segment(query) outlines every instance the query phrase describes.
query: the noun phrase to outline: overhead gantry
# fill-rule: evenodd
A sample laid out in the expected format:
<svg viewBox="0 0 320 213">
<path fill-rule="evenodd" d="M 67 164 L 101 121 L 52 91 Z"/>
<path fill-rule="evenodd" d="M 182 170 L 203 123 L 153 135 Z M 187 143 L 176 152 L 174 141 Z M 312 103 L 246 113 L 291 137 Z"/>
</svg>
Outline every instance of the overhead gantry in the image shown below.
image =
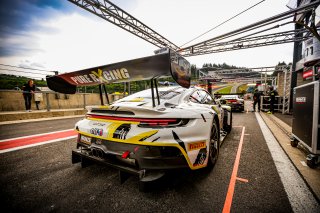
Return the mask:
<svg viewBox="0 0 320 213">
<path fill-rule="evenodd" d="M 243 49 L 265 46 L 281 44 L 292 42 L 303 41 L 314 36 L 320 40 L 318 32 L 320 28 L 314 25 L 314 20 L 315 8 L 320 5 L 320 0 L 318 0 L 303 6 L 271 17 L 244 27 L 235 30 L 230 32 L 184 48 L 178 46 L 143 23 L 108 0 L 69 0 L 69 1 L 82 8 L 127 31 L 139 37 L 160 48 L 168 48 L 180 53 L 183 57 L 208 54 Z M 278 29 L 289 24 L 297 24 L 301 25 L 301 29 L 271 33 L 267 33 L 273 30 Z M 312 14 L 310 23 L 306 23 L 302 22 L 304 16 Z"/>
</svg>

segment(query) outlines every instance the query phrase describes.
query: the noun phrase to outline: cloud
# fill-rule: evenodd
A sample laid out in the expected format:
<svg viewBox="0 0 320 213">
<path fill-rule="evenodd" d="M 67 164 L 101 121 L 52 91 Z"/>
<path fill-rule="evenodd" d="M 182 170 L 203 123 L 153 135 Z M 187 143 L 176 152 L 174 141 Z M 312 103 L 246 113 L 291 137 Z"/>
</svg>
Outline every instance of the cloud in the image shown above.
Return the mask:
<svg viewBox="0 0 320 213">
<path fill-rule="evenodd" d="M 22 60 L 21 62 L 20 60 L 19 67 L 29 68 L 33 69 L 36 68 L 43 69 L 44 67 L 44 65 L 40 63 L 34 62 L 27 60 Z"/>
<path fill-rule="evenodd" d="M 51 29 L 43 25 L 39 25 L 37 24 L 39 20 L 45 20 L 50 17 L 55 17 L 62 13 L 62 11 L 67 11 L 71 9 L 66 3 L 66 1 L 60 0 L 53 1 L 49 0 L 0 0 L 0 39 L 1 43 L 0 48 L 0 57 L 9 56 L 20 55 L 30 51 L 31 52 L 36 51 L 35 44 L 37 42 L 30 42 L 36 39 L 35 37 L 31 38 L 30 37 L 31 36 L 30 32 L 35 31 L 45 31 L 52 32 L 52 27 Z M 26 37 L 29 37 L 28 42 L 29 43 L 22 43 Z"/>
<path fill-rule="evenodd" d="M 17 65 L 26 63 L 31 66 L 39 65 L 46 69 L 68 72 L 95 66 L 152 55 L 157 47 L 67 1 L 63 0 L 0 0 L 0 63 Z M 227 0 L 223 1 L 203 0 L 199 1 L 189 0 L 167 0 L 152 1 L 148 0 L 110 0 L 145 24 L 177 45 L 182 44 L 224 21 L 253 4 L 252 1 L 241 1 Z M 292 57 L 292 46 L 287 50 L 288 45 L 283 46 L 271 47 L 265 47 L 200 56 L 188 57 L 189 62 L 200 67 L 205 63 L 225 63 L 243 67 L 266 66 L 276 65 L 280 61 L 290 61 Z M 257 7 L 191 43 L 199 42 L 253 23 L 284 11 L 285 4 L 277 1 L 267 1 Z"/>
</svg>

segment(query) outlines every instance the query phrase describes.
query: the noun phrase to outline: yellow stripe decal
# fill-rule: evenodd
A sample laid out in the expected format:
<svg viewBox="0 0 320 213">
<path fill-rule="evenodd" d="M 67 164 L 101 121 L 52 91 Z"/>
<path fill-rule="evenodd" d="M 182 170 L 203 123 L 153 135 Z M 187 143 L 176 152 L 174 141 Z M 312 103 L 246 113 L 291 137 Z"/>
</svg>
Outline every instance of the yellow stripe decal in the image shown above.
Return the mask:
<svg viewBox="0 0 320 213">
<path fill-rule="evenodd" d="M 127 101 L 129 102 L 141 102 L 145 99 L 143 98 L 135 98 L 133 99 Z"/>
<path fill-rule="evenodd" d="M 113 135 L 116 130 L 119 126 L 121 126 L 122 123 L 112 123 L 112 124 L 108 126 L 106 132 L 107 130 L 107 138 L 108 140 L 113 139 Z"/>
<path fill-rule="evenodd" d="M 98 108 L 103 109 L 108 109 L 112 108 L 108 105 L 101 105 L 99 106 L 98 107 Z"/>
<path fill-rule="evenodd" d="M 185 150 L 177 143 L 158 142 L 150 142 L 136 141 L 129 139 L 125 140 L 117 139 L 113 138 L 112 141 L 113 142 L 123 143 L 139 145 L 150 146 L 160 146 L 175 147 L 179 149 L 184 156 L 190 168 L 190 169 L 194 170 L 196 169 L 203 168 L 207 165 L 201 165 L 193 166 Z M 86 136 L 91 137 L 103 139 L 107 139 L 106 138 L 99 136 L 94 135 L 84 132 L 75 130 L 78 132 L 78 133 Z"/>
<path fill-rule="evenodd" d="M 157 133 L 159 131 L 157 130 L 153 130 L 151 131 L 145 132 L 132 137 L 127 140 L 138 141 L 143 141 L 148 138 Z"/>
<path fill-rule="evenodd" d="M 218 106 L 212 106 L 212 109 L 218 114 L 220 114 L 220 110 L 216 107 Z"/>
</svg>

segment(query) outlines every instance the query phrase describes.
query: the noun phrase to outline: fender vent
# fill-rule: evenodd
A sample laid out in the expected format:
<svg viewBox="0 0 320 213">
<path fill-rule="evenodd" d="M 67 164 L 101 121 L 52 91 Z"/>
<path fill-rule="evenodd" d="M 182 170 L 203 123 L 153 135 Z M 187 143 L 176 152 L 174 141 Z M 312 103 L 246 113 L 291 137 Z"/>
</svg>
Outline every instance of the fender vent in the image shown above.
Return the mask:
<svg viewBox="0 0 320 213">
<path fill-rule="evenodd" d="M 115 131 L 113 135 L 113 139 L 114 138 L 125 140 L 126 138 L 127 133 L 130 131 L 131 127 L 131 125 L 129 124 L 123 124 L 119 126 Z"/>
</svg>

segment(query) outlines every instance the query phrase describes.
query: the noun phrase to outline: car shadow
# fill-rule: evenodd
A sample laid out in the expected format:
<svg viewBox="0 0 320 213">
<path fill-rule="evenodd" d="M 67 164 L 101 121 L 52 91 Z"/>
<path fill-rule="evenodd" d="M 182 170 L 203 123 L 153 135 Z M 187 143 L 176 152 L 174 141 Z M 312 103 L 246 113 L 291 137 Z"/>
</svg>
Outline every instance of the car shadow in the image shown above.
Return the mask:
<svg viewBox="0 0 320 213">
<path fill-rule="evenodd" d="M 170 190 L 175 190 L 177 191 L 184 190 L 185 187 L 195 184 L 200 184 L 202 180 L 205 180 L 210 174 L 212 169 L 207 168 L 203 168 L 203 169 L 196 170 L 184 169 L 176 169 L 178 170 L 167 171 L 165 175 L 161 178 L 157 180 L 151 182 L 144 185 L 142 189 L 140 186 L 140 191 L 145 192 L 151 193 L 155 193 L 164 192 Z"/>
</svg>

